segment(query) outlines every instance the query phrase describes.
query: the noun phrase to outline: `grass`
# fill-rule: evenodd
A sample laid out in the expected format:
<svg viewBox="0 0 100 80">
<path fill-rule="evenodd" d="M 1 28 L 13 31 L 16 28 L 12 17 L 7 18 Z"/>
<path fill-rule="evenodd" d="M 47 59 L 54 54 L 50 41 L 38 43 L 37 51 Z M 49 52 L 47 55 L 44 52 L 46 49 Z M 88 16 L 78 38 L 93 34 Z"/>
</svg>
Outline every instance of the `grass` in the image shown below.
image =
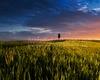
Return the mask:
<svg viewBox="0 0 100 80">
<path fill-rule="evenodd" d="M 76 40 L 66 40 L 64 41 L 57 41 L 39 42 L 0 42 L 0 80 L 100 80 L 100 41 L 96 41 L 90 40 L 92 41 Z"/>
</svg>

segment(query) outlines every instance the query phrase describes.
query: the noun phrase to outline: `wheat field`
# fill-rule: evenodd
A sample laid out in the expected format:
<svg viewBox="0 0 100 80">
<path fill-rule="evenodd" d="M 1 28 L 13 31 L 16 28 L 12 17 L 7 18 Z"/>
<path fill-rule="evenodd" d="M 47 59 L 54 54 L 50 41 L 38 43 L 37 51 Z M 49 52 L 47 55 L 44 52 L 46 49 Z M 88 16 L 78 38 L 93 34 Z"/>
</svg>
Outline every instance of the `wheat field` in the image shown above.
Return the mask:
<svg viewBox="0 0 100 80">
<path fill-rule="evenodd" d="M 65 40 L 61 41 L 52 41 L 36 42 L 32 41 L 30 42 L 26 41 L 10 42 L 0 42 L 0 80 L 100 80 L 100 41 L 92 40 Z"/>
</svg>

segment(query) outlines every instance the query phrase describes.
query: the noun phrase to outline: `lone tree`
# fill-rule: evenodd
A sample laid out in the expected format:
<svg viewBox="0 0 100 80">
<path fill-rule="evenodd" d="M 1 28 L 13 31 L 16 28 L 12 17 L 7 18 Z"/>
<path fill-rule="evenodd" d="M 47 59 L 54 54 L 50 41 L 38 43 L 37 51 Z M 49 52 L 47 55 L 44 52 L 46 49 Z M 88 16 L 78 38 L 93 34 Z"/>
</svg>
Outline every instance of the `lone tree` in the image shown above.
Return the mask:
<svg viewBox="0 0 100 80">
<path fill-rule="evenodd" d="M 58 33 L 58 39 L 62 38 L 61 37 L 60 33 Z"/>
</svg>

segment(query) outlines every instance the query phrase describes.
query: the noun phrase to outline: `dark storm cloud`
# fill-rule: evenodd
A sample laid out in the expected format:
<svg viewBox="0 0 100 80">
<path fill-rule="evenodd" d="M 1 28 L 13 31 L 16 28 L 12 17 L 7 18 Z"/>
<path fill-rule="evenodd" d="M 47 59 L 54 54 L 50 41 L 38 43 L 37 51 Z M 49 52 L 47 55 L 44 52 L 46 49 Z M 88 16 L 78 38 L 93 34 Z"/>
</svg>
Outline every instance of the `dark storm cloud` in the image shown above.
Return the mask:
<svg viewBox="0 0 100 80">
<path fill-rule="evenodd" d="M 5 31 L 7 32 L 0 32 L 0 41 L 4 41 L 15 40 L 27 40 L 35 38 L 33 39 L 37 38 L 35 39 L 42 38 L 43 39 L 44 38 L 52 35 L 56 35 L 54 34 L 43 33 L 39 33 L 35 34 L 37 33 L 33 33 L 30 31 L 25 31 L 15 32 L 11 32 Z"/>
<path fill-rule="evenodd" d="M 92 0 L 11 0 L 7 1 L 9 0 L 0 0 L 0 15 L 10 16 L 8 15 L 12 16 L 16 15 L 20 15 L 24 13 L 30 12 L 31 10 L 31 12 L 42 11 L 46 12 L 47 11 L 54 10 L 52 9 L 59 10 L 64 10 L 62 9 L 72 10 L 72 11 L 78 8 L 79 7 L 81 7 L 77 5 L 79 2 L 82 3 L 83 6 L 86 2 L 90 2 L 91 1 L 92 3 Z M 99 1 L 97 0 L 93 0 L 94 1 Z"/>
<path fill-rule="evenodd" d="M 82 21 L 82 22 L 87 21 L 89 21 L 94 17 L 96 16 L 94 14 L 96 13 L 93 11 L 89 11 L 86 13 L 79 11 L 78 12 L 78 8 L 82 6 L 87 4 L 85 0 L 83 2 L 79 0 L 80 1 L 76 0 L 74 1 L 70 0 L 66 1 L 64 0 L 60 3 L 59 4 L 60 0 L 59 0 L 57 5 L 57 2 L 51 4 L 49 5 L 55 4 L 55 6 L 51 7 L 53 6 L 45 7 L 41 7 L 43 8 L 38 7 L 36 15 L 32 16 L 29 16 L 29 20 L 27 21 L 25 21 L 24 25 L 26 25 L 28 27 L 37 27 L 44 28 L 42 27 L 46 28 L 51 29 L 54 31 L 58 31 L 63 32 L 64 30 L 68 30 L 73 29 L 77 26 L 75 25 L 69 26 L 70 23 L 74 23 L 77 24 L 77 22 Z M 82 2 L 82 5 L 80 6 L 79 7 L 78 2 Z M 87 2 L 91 3 L 93 1 L 89 0 Z M 69 22 L 69 24 L 66 23 L 65 25 L 65 22 Z M 40 9 L 39 11 L 38 13 L 38 9 Z M 51 2 L 53 2 L 52 0 Z"/>
<path fill-rule="evenodd" d="M 0 14 L 3 15 L 7 15 L 5 16 L 10 15 L 18 15 L 23 13 L 24 12 L 28 12 L 30 10 L 34 10 L 32 11 L 36 10 L 40 10 L 40 9 L 44 10 L 48 10 L 48 8 L 55 7 L 56 5 L 56 1 L 50 0 L 52 1 L 46 0 L 8 0 L 10 1 L 6 0 L 1 0 L 0 3 Z"/>
<path fill-rule="evenodd" d="M 85 13 L 85 14 L 81 12 L 75 11 L 77 12 L 67 11 L 63 11 L 61 12 L 60 13 L 60 14 L 55 16 L 53 15 L 49 15 L 49 13 L 46 14 L 41 16 L 31 17 L 30 16 L 30 20 L 27 21 L 23 24 L 26 25 L 28 27 L 34 27 L 45 28 L 50 29 L 54 31 L 60 31 L 60 32 L 72 30 L 76 28 L 80 28 L 79 22 L 83 22 L 83 23 L 92 21 L 95 17 L 96 18 L 98 17 L 91 15 L 93 14 L 87 13 Z M 71 25 L 72 24 L 74 25 Z"/>
<path fill-rule="evenodd" d="M 15 37 L 13 32 L 0 32 L 0 41 L 4 41 L 11 40 L 17 40 L 15 38 L 17 37 Z"/>
</svg>

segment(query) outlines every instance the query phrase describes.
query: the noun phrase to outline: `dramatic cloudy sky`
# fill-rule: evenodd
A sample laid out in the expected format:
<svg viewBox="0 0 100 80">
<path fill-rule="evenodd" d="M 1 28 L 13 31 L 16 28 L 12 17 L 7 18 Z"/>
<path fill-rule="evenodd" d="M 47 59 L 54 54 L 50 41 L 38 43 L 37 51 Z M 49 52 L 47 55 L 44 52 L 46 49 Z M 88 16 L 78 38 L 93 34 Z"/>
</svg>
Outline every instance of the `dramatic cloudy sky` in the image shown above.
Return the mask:
<svg viewBox="0 0 100 80">
<path fill-rule="evenodd" d="M 30 38 L 31 39 L 46 39 L 57 38 L 57 34 L 60 33 L 61 33 L 62 38 L 73 38 L 92 39 L 100 39 L 100 0 L 0 0 L 0 40 L 25 40 Z"/>
</svg>

